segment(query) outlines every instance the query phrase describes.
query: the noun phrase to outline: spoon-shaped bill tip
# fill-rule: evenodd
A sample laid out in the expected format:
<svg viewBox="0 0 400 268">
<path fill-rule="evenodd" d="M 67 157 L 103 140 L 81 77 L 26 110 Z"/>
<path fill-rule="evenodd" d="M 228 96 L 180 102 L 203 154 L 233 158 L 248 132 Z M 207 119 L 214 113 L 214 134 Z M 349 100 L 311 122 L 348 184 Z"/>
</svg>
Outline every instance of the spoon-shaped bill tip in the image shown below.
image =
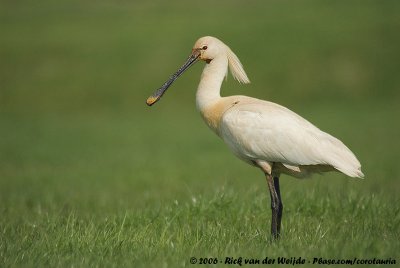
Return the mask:
<svg viewBox="0 0 400 268">
<path fill-rule="evenodd" d="M 152 106 L 154 103 L 158 101 L 160 97 L 155 96 L 151 96 L 147 98 L 146 103 L 148 106 Z"/>
</svg>

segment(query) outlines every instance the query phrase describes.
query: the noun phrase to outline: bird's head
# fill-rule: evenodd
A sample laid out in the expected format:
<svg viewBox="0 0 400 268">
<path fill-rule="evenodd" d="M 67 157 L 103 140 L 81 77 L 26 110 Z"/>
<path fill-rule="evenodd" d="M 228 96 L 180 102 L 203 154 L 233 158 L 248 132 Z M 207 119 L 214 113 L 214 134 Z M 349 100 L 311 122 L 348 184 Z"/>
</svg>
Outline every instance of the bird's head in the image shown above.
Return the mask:
<svg viewBox="0 0 400 268">
<path fill-rule="evenodd" d="M 197 40 L 193 47 L 192 51 L 192 55 L 197 53 L 199 54 L 198 58 L 209 63 L 216 57 L 226 55 L 226 50 L 227 46 L 218 39 L 214 37 L 208 36 L 201 38 Z"/>
<path fill-rule="evenodd" d="M 184 72 L 191 66 L 199 60 L 203 60 L 207 63 L 211 63 L 215 59 L 218 57 L 224 57 L 228 59 L 228 64 L 232 74 L 235 79 L 241 83 L 250 83 L 241 63 L 236 55 L 232 51 L 230 48 L 217 38 L 209 36 L 201 38 L 197 40 L 193 47 L 190 55 L 184 64 L 179 68 L 177 72 L 170 77 L 154 94 L 147 99 L 146 103 L 150 106 L 157 102 L 174 81 Z"/>
</svg>

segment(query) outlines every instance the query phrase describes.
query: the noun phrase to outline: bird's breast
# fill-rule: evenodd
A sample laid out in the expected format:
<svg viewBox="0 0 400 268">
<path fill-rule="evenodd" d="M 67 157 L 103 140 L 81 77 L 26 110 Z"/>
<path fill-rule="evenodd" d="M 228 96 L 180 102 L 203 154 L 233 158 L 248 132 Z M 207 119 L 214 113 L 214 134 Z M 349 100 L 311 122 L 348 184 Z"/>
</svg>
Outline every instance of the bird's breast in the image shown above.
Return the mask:
<svg viewBox="0 0 400 268">
<path fill-rule="evenodd" d="M 220 133 L 219 128 L 222 117 L 227 110 L 228 110 L 240 102 L 237 100 L 229 98 L 222 98 L 221 100 L 200 110 L 201 116 L 202 114 L 203 119 L 210 129 L 211 129 L 220 137 Z"/>
</svg>

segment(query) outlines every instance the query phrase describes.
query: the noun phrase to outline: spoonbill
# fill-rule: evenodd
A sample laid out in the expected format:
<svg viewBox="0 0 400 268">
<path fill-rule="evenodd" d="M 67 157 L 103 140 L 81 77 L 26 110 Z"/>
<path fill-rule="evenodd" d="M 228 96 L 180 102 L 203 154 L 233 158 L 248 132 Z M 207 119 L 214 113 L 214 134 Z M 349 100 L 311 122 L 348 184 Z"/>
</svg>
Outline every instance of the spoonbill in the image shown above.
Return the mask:
<svg viewBox="0 0 400 268">
<path fill-rule="evenodd" d="M 302 178 L 312 174 L 330 171 L 337 171 L 352 177 L 364 178 L 360 163 L 350 149 L 344 145 L 341 141 L 318 128 L 294 112 L 278 104 L 242 95 L 221 97 L 220 92 L 221 86 L 229 68 L 233 77 L 240 83 L 246 84 L 251 83 L 238 58 L 226 44 L 214 37 L 207 36 L 201 38 L 196 41 L 190 55 L 184 64 L 152 95 L 145 102 L 150 106 L 157 102 L 171 85 L 182 73 L 199 60 L 206 62 L 196 94 L 196 105 L 208 127 L 218 135 L 225 142 L 235 155 L 249 164 L 261 169 L 265 175 L 270 194 L 272 215 L 271 224 L 271 232 L 272 238 L 277 239 L 280 235 L 283 206 L 280 191 L 279 178 L 282 173 L 298 178 Z"/>
</svg>

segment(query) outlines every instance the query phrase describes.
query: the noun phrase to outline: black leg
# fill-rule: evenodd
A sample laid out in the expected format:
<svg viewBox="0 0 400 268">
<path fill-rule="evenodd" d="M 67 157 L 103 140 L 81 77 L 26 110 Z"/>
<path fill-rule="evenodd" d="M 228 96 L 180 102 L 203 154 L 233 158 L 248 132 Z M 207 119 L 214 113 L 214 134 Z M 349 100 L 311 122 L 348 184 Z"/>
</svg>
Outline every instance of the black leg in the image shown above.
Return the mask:
<svg viewBox="0 0 400 268">
<path fill-rule="evenodd" d="M 277 225 L 277 233 L 278 237 L 279 237 L 281 229 L 281 223 L 283 208 L 282 198 L 281 198 L 279 180 L 279 176 L 275 176 L 274 179 L 274 184 L 275 190 L 277 194 L 279 202 L 278 205 Z"/>
<path fill-rule="evenodd" d="M 266 176 L 268 187 L 270 192 L 271 202 L 272 217 L 271 224 L 271 234 L 273 239 L 277 239 L 279 238 L 280 226 L 280 219 L 279 214 L 281 217 L 280 204 L 280 199 L 276 190 L 275 184 L 272 175 L 266 174 Z M 279 183 L 278 185 L 278 190 L 279 188 Z M 278 228 L 278 224 L 279 222 L 279 226 Z"/>
</svg>

